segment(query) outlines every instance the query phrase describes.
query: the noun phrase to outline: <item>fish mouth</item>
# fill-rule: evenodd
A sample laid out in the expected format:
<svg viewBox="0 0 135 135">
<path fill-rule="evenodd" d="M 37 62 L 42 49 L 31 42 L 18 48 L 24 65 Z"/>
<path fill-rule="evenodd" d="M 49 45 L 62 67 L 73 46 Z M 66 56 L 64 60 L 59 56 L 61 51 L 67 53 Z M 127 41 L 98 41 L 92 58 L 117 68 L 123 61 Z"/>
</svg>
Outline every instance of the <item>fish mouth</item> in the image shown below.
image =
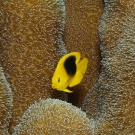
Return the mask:
<svg viewBox="0 0 135 135">
<path fill-rule="evenodd" d="M 56 87 L 53 83 L 52 85 L 52 88 L 55 89 L 56 89 Z"/>
</svg>

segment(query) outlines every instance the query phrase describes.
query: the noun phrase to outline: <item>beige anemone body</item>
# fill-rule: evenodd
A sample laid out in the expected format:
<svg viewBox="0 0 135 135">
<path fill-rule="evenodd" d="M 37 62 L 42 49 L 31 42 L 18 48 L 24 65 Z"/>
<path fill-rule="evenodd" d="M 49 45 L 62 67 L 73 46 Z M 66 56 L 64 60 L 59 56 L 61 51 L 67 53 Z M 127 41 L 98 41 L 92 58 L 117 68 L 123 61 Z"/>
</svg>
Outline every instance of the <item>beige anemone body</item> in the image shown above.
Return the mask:
<svg viewBox="0 0 135 135">
<path fill-rule="evenodd" d="M 9 135 L 8 131 L 9 129 L 9 124 L 11 117 L 12 113 L 11 108 L 12 110 L 12 92 L 9 84 L 6 79 L 4 75 L 3 69 L 0 66 L 0 134 L 3 135 Z"/>
<path fill-rule="evenodd" d="M 89 0 L 85 1 L 81 0 L 65 0 L 65 6 L 63 0 L 22 0 L 18 1 L 14 0 L 0 0 L 1 11 L 0 16 L 1 21 L 0 24 L 0 55 L 1 59 L 0 63 L 3 68 L 0 73 L 2 75 L 0 82 L 1 87 L 0 100 L 0 119 L 4 125 L 0 124 L 0 129 L 3 134 L 24 135 L 44 134 L 45 135 L 74 135 L 72 134 L 81 135 L 134 135 L 135 133 L 135 44 L 134 36 L 135 38 L 135 0 L 103 0 Z M 56 99 L 46 99 L 49 98 L 57 98 L 68 101 L 65 94 L 51 89 L 51 78 L 60 57 L 70 51 L 79 51 L 83 54 L 82 57 L 87 57 L 89 60 L 88 70 L 81 84 L 73 88 L 75 92 L 69 96 L 69 102 L 72 102 L 76 107 L 64 101 Z M 11 86 L 12 94 L 8 84 L 5 79 L 5 76 Z M 99 75 L 100 69 L 100 50 L 101 52 L 101 72 Z M 78 108 L 76 108 L 81 106 L 82 110 Z M 65 15 L 66 13 L 66 22 L 65 20 Z M 62 39 L 62 33 L 63 35 L 63 42 Z"/>
<path fill-rule="evenodd" d="M 86 116 L 86 113 L 84 112 L 80 109 L 64 101 L 63 101 L 56 99 L 51 99 L 43 100 L 42 98 L 42 100 L 35 104 L 31 105 L 25 113 L 23 117 L 22 121 L 15 129 L 15 131 L 13 135 L 28 135 L 26 134 L 35 135 L 39 134 L 46 135 L 74 135 L 72 134 L 79 135 L 89 135 L 91 134 L 89 120 Z"/>
</svg>

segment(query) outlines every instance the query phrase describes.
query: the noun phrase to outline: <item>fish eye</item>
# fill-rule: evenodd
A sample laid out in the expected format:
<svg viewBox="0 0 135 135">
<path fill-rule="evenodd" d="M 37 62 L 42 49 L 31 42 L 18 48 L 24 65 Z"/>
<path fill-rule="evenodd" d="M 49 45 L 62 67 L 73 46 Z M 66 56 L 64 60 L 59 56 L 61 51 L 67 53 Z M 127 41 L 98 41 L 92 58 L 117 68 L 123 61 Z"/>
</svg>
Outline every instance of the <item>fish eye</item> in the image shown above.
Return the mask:
<svg viewBox="0 0 135 135">
<path fill-rule="evenodd" d="M 58 84 L 60 82 L 60 78 L 58 78 Z"/>
</svg>

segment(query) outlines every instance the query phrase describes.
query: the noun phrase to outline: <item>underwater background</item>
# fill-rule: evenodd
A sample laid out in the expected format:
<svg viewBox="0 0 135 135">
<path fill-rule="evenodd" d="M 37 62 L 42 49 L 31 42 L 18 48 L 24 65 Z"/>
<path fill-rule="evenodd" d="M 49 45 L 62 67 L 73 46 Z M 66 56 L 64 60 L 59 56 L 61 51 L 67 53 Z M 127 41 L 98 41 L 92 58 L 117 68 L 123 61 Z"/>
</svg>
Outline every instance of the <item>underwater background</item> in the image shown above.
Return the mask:
<svg viewBox="0 0 135 135">
<path fill-rule="evenodd" d="M 0 0 L 0 135 L 72 135 L 135 135 L 135 13 L 135 0 L 18 0 Z M 71 89 L 73 93 L 69 94 L 52 89 L 51 84 L 52 77 L 58 62 L 62 56 L 71 52 L 80 52 L 82 57 L 87 57 L 89 61 L 87 70 L 81 83 Z"/>
</svg>

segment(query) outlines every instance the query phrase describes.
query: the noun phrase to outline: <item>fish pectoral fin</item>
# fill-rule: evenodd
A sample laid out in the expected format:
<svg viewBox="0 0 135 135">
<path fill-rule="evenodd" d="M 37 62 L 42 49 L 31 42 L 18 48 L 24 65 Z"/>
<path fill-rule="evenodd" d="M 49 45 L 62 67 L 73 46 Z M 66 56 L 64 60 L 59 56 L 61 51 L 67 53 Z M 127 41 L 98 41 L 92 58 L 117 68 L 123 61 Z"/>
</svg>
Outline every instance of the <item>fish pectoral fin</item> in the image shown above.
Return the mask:
<svg viewBox="0 0 135 135">
<path fill-rule="evenodd" d="M 77 71 L 75 75 L 69 85 L 69 87 L 72 87 L 78 84 L 82 81 L 83 77 L 83 74 L 79 71 Z"/>
<path fill-rule="evenodd" d="M 63 91 L 68 93 L 72 93 L 74 91 L 67 90 L 69 89 L 64 89 Z"/>
<path fill-rule="evenodd" d="M 83 74 L 86 72 L 88 64 L 88 60 L 89 59 L 85 58 L 83 59 L 78 63 L 77 67 L 77 71 L 79 71 Z"/>
</svg>

